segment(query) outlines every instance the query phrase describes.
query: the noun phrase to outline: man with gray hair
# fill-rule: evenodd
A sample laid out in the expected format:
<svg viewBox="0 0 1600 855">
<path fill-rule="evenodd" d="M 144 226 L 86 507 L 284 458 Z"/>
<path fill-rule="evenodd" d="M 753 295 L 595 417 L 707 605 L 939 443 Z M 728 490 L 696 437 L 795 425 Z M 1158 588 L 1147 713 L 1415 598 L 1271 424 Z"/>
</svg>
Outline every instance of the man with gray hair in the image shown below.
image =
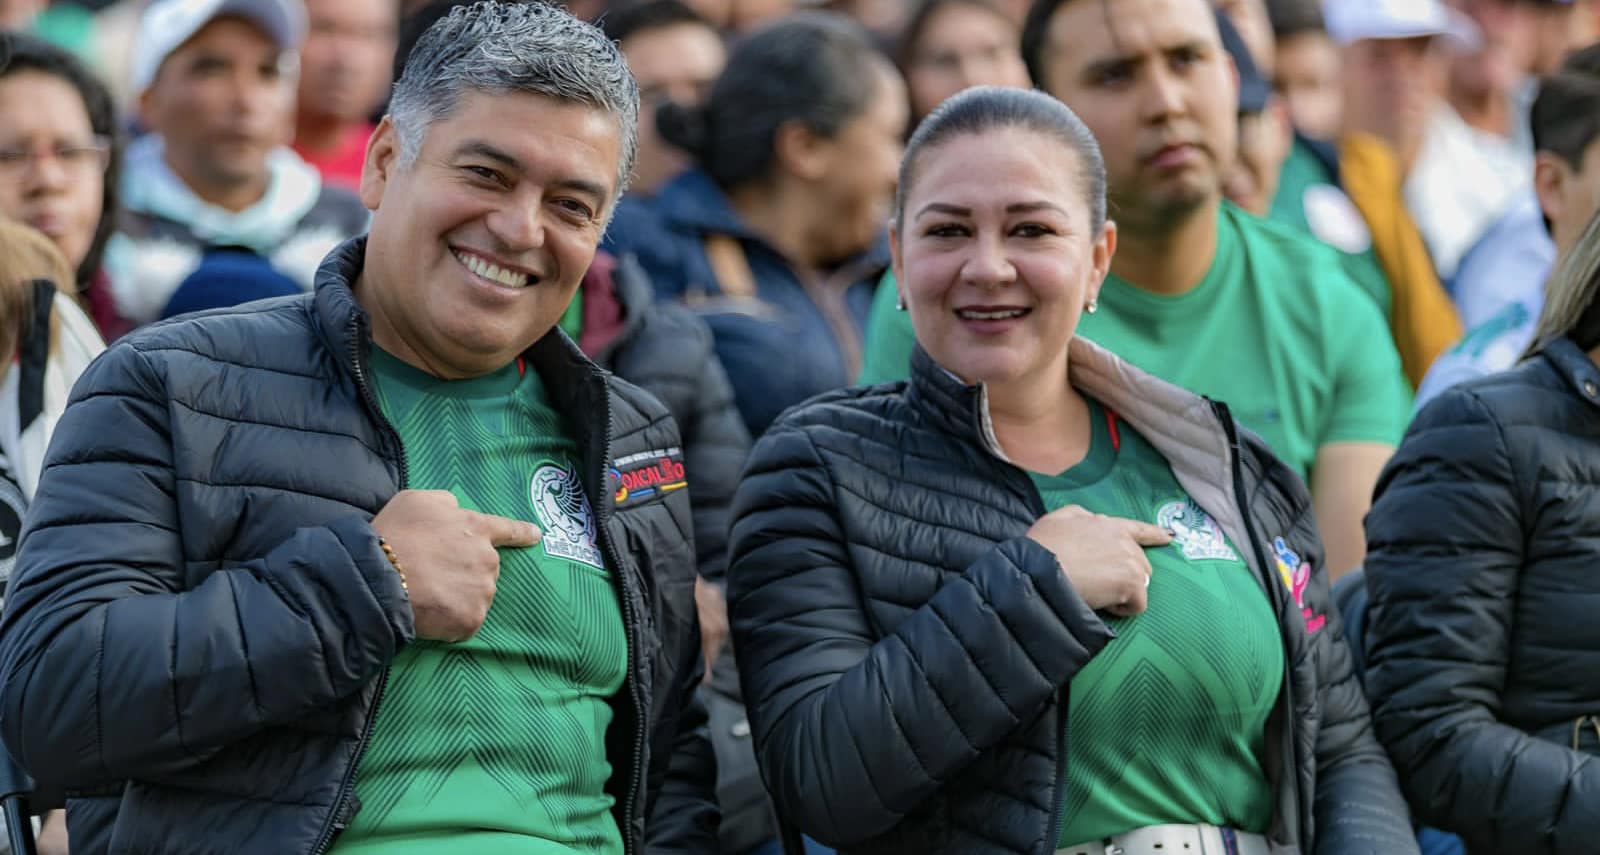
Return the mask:
<svg viewBox="0 0 1600 855">
<path fill-rule="evenodd" d="M 370 236 L 341 245 L 323 264 L 315 293 L 198 315 L 126 336 L 85 374 L 58 430 L 23 539 L 0 633 L 0 721 L 6 746 L 36 780 L 44 807 L 65 793 L 73 853 L 652 853 L 716 851 L 711 756 L 695 694 L 700 665 L 686 473 L 676 427 L 659 402 L 593 366 L 560 328 L 632 165 L 638 94 L 620 54 L 597 30 L 553 6 L 484 1 L 455 11 L 421 38 L 368 149 L 360 195 L 374 214 Z"/>
</svg>

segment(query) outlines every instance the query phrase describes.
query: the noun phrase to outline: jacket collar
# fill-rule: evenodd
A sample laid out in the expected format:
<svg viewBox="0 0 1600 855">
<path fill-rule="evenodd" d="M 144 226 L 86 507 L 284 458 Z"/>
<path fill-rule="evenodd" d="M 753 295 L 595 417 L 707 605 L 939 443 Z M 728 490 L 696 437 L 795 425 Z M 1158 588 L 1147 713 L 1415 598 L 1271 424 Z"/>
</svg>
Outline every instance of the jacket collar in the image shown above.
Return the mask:
<svg viewBox="0 0 1600 855">
<path fill-rule="evenodd" d="M 649 279 L 633 255 L 616 256 L 603 276 L 594 275 L 599 265 L 592 266 L 581 287 L 584 298 L 584 327 L 579 345 L 594 362 L 602 366 L 610 366 L 617 350 L 637 333 L 654 301 Z M 602 327 L 589 308 L 597 297 L 615 310 L 616 318 L 610 318 L 607 326 Z"/>
<path fill-rule="evenodd" d="M 1209 455 L 1227 448 L 1209 400 L 1139 370 L 1102 347 L 1080 336 L 1069 343 L 1069 383 L 1117 412 L 1119 416 L 1158 446 L 1171 443 Z M 969 385 L 937 363 L 918 345 L 913 353 L 910 386 L 907 393 L 914 406 L 947 433 L 981 446 L 1001 460 L 1007 460 L 994 435 L 984 386 Z"/>
<path fill-rule="evenodd" d="M 165 162 L 163 139 L 157 134 L 150 134 L 130 144 L 125 155 L 125 167 L 119 187 L 122 205 L 128 210 L 160 217 L 185 226 L 205 245 L 242 245 L 264 255 L 284 241 L 316 204 L 323 190 L 320 175 L 288 147 L 275 148 L 267 157 L 268 182 L 262 198 L 239 212 L 229 211 L 201 200 Z"/>
<path fill-rule="evenodd" d="M 1592 406 L 1600 406 L 1600 370 L 1584 351 L 1571 338 L 1563 337 L 1552 342 L 1542 351 L 1542 355 L 1562 378 L 1571 386 L 1577 395 L 1585 400 Z"/>
<path fill-rule="evenodd" d="M 328 255 L 317 272 L 313 308 L 318 332 L 343 367 L 353 375 L 370 342 L 369 316 L 355 298 L 353 287 L 363 268 L 367 239 L 363 236 L 346 241 Z M 580 414 L 590 419 L 609 412 L 605 372 L 597 366 L 556 326 L 522 354 L 533 366 L 544 383 L 557 410 L 575 420 Z M 587 446 L 597 440 L 587 425 L 575 423 L 570 425 L 579 441 Z M 609 438 L 609 418 L 601 418 L 598 439 L 600 443 Z"/>
<path fill-rule="evenodd" d="M 679 175 L 663 187 L 653 201 L 654 208 L 663 221 L 676 228 L 699 234 L 725 235 L 767 246 L 765 240 L 745 224 L 722 189 L 703 171 L 692 169 Z M 841 278 L 838 273 L 845 272 L 844 281 L 856 281 L 865 276 L 881 272 L 888 267 L 890 255 L 888 233 L 884 230 L 879 232 L 867 248 L 838 267 L 833 278 Z"/>
<path fill-rule="evenodd" d="M 1163 455 L 1183 489 L 1222 526 L 1264 585 L 1267 577 L 1254 551 L 1242 547 L 1252 540 L 1234 477 L 1239 451 L 1222 420 L 1230 418 L 1225 407 L 1138 369 L 1090 340 L 1076 336 L 1069 344 L 1069 383 L 1114 411 Z M 1011 464 L 996 439 L 989 413 L 987 394 L 982 385 L 969 385 L 937 364 L 919 345 L 914 352 L 907 398 L 910 405 L 947 434 L 980 447 L 999 460 Z"/>
<path fill-rule="evenodd" d="M 703 170 L 691 169 L 681 174 L 663 186 L 654 201 L 655 208 L 668 224 L 695 232 L 725 234 L 744 239 L 760 239 L 744 223 L 723 190 Z"/>
</svg>

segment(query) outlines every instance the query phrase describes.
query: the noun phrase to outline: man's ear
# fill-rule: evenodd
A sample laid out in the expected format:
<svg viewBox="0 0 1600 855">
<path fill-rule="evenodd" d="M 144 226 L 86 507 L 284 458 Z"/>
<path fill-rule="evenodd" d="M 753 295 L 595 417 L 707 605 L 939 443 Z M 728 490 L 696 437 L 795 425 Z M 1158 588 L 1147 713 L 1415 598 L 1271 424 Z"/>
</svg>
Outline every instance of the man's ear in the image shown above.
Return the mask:
<svg viewBox="0 0 1600 855">
<path fill-rule="evenodd" d="M 152 94 L 155 86 L 151 85 L 138 95 L 135 106 L 135 116 L 141 126 L 148 131 L 159 132 L 160 121 L 157 115 L 157 98 Z"/>
<path fill-rule="evenodd" d="M 1533 186 L 1542 212 L 1547 222 L 1560 221 L 1566 214 L 1568 186 L 1573 177 L 1571 167 L 1561 156 L 1549 151 L 1536 152 Z"/>
<path fill-rule="evenodd" d="M 389 177 L 398 166 L 401 154 L 399 137 L 391 117 L 386 115 L 371 135 L 368 140 L 358 194 L 366 208 L 376 211 L 380 206 Z"/>
</svg>

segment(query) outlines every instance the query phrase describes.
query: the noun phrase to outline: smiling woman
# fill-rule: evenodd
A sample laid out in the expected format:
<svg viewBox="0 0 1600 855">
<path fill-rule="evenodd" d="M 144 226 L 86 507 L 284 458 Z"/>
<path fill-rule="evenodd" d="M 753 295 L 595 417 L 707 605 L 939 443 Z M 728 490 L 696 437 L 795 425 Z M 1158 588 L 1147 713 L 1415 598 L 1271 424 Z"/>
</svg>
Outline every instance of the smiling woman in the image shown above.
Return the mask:
<svg viewBox="0 0 1600 855">
<path fill-rule="evenodd" d="M 813 838 L 849 851 L 884 853 L 1066 853 L 1204 851 L 1415 852 L 1393 772 L 1375 740 L 1337 622 L 1304 487 L 1220 406 L 1146 375 L 1073 333 L 1094 302 L 1116 247 L 1116 227 L 1105 220 L 1105 167 L 1091 134 L 1065 105 L 1036 91 L 983 87 L 954 96 L 927 118 L 906 147 L 892 236 L 895 273 L 919 343 L 910 381 L 827 395 L 785 414 L 756 445 L 735 503 L 729 585 L 733 636 L 760 761 L 779 814 Z"/>
</svg>

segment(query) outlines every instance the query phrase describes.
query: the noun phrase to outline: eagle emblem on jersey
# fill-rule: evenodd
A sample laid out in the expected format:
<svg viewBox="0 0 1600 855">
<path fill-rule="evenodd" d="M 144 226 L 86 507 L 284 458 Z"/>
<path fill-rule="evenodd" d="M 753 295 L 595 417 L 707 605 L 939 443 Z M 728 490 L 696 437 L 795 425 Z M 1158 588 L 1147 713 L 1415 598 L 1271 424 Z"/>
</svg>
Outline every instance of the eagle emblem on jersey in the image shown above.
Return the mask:
<svg viewBox="0 0 1600 855">
<path fill-rule="evenodd" d="M 605 566 L 596 542 L 596 525 L 579 478 L 575 470 L 567 466 L 545 464 L 536 471 L 530 484 L 530 498 L 543 532 L 541 542 L 547 554 L 587 564 L 599 568 Z"/>
<path fill-rule="evenodd" d="M 1239 561 L 1238 555 L 1228 543 L 1219 525 L 1197 504 L 1191 499 L 1167 503 L 1160 508 L 1156 516 L 1156 524 L 1172 533 L 1174 538 L 1173 545 L 1178 547 L 1184 556 L 1190 561 L 1207 560 Z"/>
</svg>

